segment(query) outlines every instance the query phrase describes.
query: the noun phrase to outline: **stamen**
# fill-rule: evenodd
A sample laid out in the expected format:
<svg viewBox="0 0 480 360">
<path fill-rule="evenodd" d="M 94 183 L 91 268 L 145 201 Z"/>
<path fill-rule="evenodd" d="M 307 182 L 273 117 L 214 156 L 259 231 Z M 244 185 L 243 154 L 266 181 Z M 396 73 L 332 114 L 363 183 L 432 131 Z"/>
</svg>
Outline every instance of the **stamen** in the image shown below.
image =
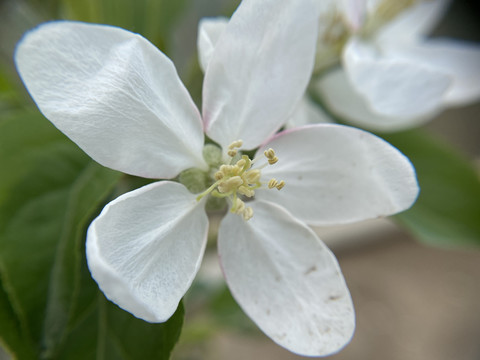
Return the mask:
<svg viewBox="0 0 480 360">
<path fill-rule="evenodd" d="M 246 207 L 243 213 L 243 217 L 245 221 L 247 221 L 253 217 L 253 209 L 251 207 L 247 207 L 247 209 Z"/>
<path fill-rule="evenodd" d="M 245 204 L 242 200 L 237 198 L 235 205 L 237 205 L 231 208 L 236 210 L 233 211 L 237 214 L 242 214 L 245 210 Z"/>
<path fill-rule="evenodd" d="M 243 143 L 241 140 L 233 141 L 228 148 L 228 153 L 232 158 L 230 163 L 224 164 L 219 167 L 217 171 L 212 174 L 215 181 L 207 190 L 197 196 L 197 201 L 209 194 L 217 198 L 227 198 L 231 203 L 230 212 L 237 214 L 248 220 L 253 216 L 253 209 L 250 207 L 246 207 L 245 202 L 238 197 L 244 196 L 251 199 L 255 194 L 255 190 L 265 186 L 261 181 L 261 169 L 266 166 L 275 164 L 278 160 L 274 150 L 270 149 L 266 150 L 264 154 L 268 161 L 268 165 L 266 161 L 262 166 L 258 166 L 254 169 L 250 168 L 259 158 L 252 160 L 246 155 L 242 155 L 240 159 L 232 157 L 237 155 L 239 149 Z M 284 187 L 285 182 L 271 179 L 268 184 L 269 189 L 275 188 L 279 190 Z"/>
<path fill-rule="evenodd" d="M 233 158 L 237 153 L 239 148 L 243 145 L 243 141 L 241 140 L 237 140 L 233 142 L 228 146 L 228 150 L 227 154 L 231 157 Z"/>
<path fill-rule="evenodd" d="M 245 174 L 245 178 L 248 183 L 257 183 L 260 179 L 261 174 L 260 170 L 256 169 L 254 169 L 249 171 Z"/>
<path fill-rule="evenodd" d="M 218 190 L 222 193 L 226 193 L 238 188 L 239 186 L 243 184 L 243 179 L 239 176 L 234 176 L 221 182 L 218 186 Z"/>
<path fill-rule="evenodd" d="M 273 178 L 269 181 L 268 185 L 269 189 L 271 189 L 277 186 L 278 182 L 275 178 Z"/>
<path fill-rule="evenodd" d="M 285 181 L 282 180 L 282 181 L 275 186 L 277 189 L 277 190 L 281 190 L 285 185 Z"/>
<path fill-rule="evenodd" d="M 264 154 L 267 159 L 268 159 L 268 163 L 271 165 L 275 164 L 278 160 L 278 158 L 275 154 L 275 152 L 272 148 L 268 148 L 270 149 L 264 151 Z"/>
</svg>

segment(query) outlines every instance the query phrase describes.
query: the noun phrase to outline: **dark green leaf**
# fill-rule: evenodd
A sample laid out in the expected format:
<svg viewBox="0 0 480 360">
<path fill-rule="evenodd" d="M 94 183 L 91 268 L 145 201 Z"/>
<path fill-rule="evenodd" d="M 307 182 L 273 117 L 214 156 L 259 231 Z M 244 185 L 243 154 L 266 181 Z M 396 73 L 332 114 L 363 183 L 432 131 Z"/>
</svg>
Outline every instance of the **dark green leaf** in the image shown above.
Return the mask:
<svg viewBox="0 0 480 360">
<path fill-rule="evenodd" d="M 62 316 L 66 316 L 77 284 L 74 273 L 79 271 L 78 246 L 73 245 L 83 240 L 83 231 L 93 213 L 119 178 L 119 174 L 97 165 L 36 111 L 19 114 L 2 122 L 0 132 L 0 160 L 4 175 L 0 179 L 0 259 L 4 288 L 21 328 L 27 332 L 24 338 L 28 338 L 38 349 L 41 344 L 42 330 L 47 302 L 47 292 L 51 291 L 49 308 L 55 307 L 58 317 L 46 319 L 50 331 L 58 330 L 59 325 L 66 321 Z M 51 276 L 54 259 L 56 259 L 55 270 Z M 0 329 L 3 337 L 6 332 Z"/>
<path fill-rule="evenodd" d="M 37 112 L 24 114 L 2 121 L 0 131 L 0 161 L 3 171 L 0 180 L 0 259 L 3 284 L 22 329 L 29 333 L 25 335 L 38 347 L 40 341 L 51 267 L 59 235 L 62 228 L 64 210 L 67 206 L 69 188 L 84 165 L 91 161 L 79 149 L 70 142 L 39 114 Z"/>
<path fill-rule="evenodd" d="M 12 353 L 12 354 L 16 354 L 17 358 L 22 359 L 36 359 L 36 353 L 33 345 L 21 326 L 20 322 L 14 310 L 7 294 L 3 287 L 3 284 L 0 284 L 0 310 L 0 329 L 1 339 L 4 344 L 8 346 Z"/>
<path fill-rule="evenodd" d="M 154 359 L 164 360 L 169 359 L 172 350 L 178 340 L 183 323 L 184 311 L 182 303 L 174 314 L 166 323 L 158 324 L 152 324 L 136 318 L 105 299 L 90 276 L 85 266 L 83 270 L 82 287 L 89 294 L 83 297 L 83 306 L 71 328 L 67 338 L 56 359 L 80 360 L 87 359 L 119 360 Z"/>
<path fill-rule="evenodd" d="M 0 337 L 11 352 L 19 359 L 86 359 L 90 358 L 107 359 L 167 359 L 178 339 L 183 320 L 183 306 L 166 324 L 150 324 L 134 317 L 106 300 L 89 274 L 84 255 L 84 243 L 86 228 L 98 209 L 118 181 L 120 174 L 96 164 L 36 111 L 23 113 L 0 122 L 0 160 L 3 170 L 0 180 L 0 272 L 2 284 L 0 291 Z"/>
<path fill-rule="evenodd" d="M 421 190 L 419 197 L 413 208 L 395 217 L 423 242 L 434 245 L 441 246 L 480 245 L 480 182 L 479 177 L 468 160 L 448 145 L 419 130 L 415 130 L 381 136 L 404 153 L 412 162 L 416 169 Z"/>
<path fill-rule="evenodd" d="M 120 176 L 117 172 L 109 171 L 92 161 L 84 170 L 72 185 L 68 200 L 69 206 L 66 210 L 62 232 L 59 240 L 51 278 L 45 325 L 44 327 L 46 348 L 53 352 L 60 341 L 72 314 L 72 309 L 80 286 L 79 271 L 82 247 L 85 237 L 84 229 L 90 222 L 92 213 L 97 209 L 99 201 L 107 196 Z"/>
</svg>

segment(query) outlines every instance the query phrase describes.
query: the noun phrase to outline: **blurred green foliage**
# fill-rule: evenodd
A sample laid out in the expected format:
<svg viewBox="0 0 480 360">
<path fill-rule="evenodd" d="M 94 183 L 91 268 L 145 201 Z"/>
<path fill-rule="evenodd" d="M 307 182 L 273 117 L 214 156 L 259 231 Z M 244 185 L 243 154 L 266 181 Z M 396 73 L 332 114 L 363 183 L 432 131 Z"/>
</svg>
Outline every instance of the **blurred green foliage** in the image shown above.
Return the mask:
<svg viewBox="0 0 480 360">
<path fill-rule="evenodd" d="M 427 244 L 445 247 L 470 246 L 480 246 L 480 182 L 479 175 L 470 161 L 451 146 L 419 129 L 382 136 L 388 141 L 399 149 L 411 160 L 415 167 L 421 191 L 418 199 L 411 209 L 396 216 L 397 220 L 408 229 L 420 240 Z"/>
<path fill-rule="evenodd" d="M 183 320 L 183 306 L 166 324 L 151 324 L 135 318 L 106 300 L 87 270 L 84 253 L 84 243 L 86 228 L 120 179 L 121 174 L 103 167 L 93 161 L 74 144 L 58 131 L 36 111 L 21 111 L 5 119 L 0 124 L 0 161 L 3 171 L 0 180 L 0 271 L 2 287 L 0 293 L 0 334 L 6 347 L 19 359 L 84 359 L 88 358 L 123 359 L 154 358 L 167 359 L 178 338 Z"/>
</svg>

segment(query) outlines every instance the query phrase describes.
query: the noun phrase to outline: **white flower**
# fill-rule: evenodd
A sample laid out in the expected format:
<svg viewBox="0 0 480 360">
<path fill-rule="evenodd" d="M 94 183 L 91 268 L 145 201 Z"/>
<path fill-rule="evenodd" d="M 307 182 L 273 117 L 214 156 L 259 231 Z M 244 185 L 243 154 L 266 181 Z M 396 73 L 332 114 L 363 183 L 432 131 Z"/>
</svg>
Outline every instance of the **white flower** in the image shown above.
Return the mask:
<svg viewBox="0 0 480 360">
<path fill-rule="evenodd" d="M 372 129 L 392 131 L 417 126 L 431 119 L 447 107 L 466 105 L 480 99 L 480 45 L 447 39 L 429 39 L 425 38 L 443 14 L 447 4 L 446 0 L 429 0 L 421 1 L 401 13 L 392 21 L 370 35 L 372 28 L 376 31 L 379 15 L 401 5 L 393 0 L 367 1 L 363 10 L 357 10 L 357 18 L 366 18 L 363 28 L 359 29 L 359 35 L 350 37 L 343 49 L 343 67 L 328 73 L 316 82 L 315 88 L 324 99 L 329 109 L 338 116 L 354 124 Z M 368 22 L 369 14 L 374 21 Z"/>
<path fill-rule="evenodd" d="M 315 125 L 275 134 L 293 111 L 307 85 L 313 66 L 318 17 L 313 1 L 249 0 L 241 4 L 216 44 L 205 75 L 203 93 L 203 120 L 168 58 L 141 36 L 114 27 L 73 22 L 50 22 L 28 33 L 18 45 L 15 57 L 18 70 L 30 93 L 43 114 L 93 158 L 105 166 L 131 174 L 151 178 L 173 178 L 183 171 L 194 167 L 213 174 L 214 184 L 202 194 L 191 194 L 184 185 L 170 181 L 156 182 L 125 194 L 110 202 L 89 227 L 87 238 L 87 260 L 92 275 L 108 298 L 132 314 L 149 322 L 164 322 L 172 315 L 197 273 L 206 244 L 208 221 L 204 208 L 208 197 L 214 195 L 230 199 L 230 210 L 219 227 L 218 250 L 225 277 L 232 294 L 244 310 L 270 338 L 291 351 L 305 355 L 326 355 L 337 351 L 349 341 L 354 329 L 354 313 L 351 298 L 335 257 L 306 224 L 323 225 L 351 222 L 395 213 L 411 206 L 418 192 L 414 169 L 404 156 L 386 142 L 364 131 L 338 125 Z M 221 146 L 223 166 L 214 166 L 203 159 L 204 141 L 203 131 Z M 231 163 L 236 151 L 259 148 L 254 165 L 248 158 Z M 247 203 L 239 200 L 242 194 L 254 200 Z"/>
</svg>

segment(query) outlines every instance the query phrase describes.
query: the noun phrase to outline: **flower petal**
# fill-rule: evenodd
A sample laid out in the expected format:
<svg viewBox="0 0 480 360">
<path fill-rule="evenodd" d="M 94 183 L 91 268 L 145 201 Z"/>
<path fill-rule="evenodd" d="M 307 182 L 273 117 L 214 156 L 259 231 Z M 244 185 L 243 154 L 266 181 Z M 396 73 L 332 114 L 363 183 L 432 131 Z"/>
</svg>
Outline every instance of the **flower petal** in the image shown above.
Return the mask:
<svg viewBox="0 0 480 360">
<path fill-rule="evenodd" d="M 318 22 L 318 7 L 314 0 L 263 0 L 261 1 L 243 1 L 231 19 L 218 42 L 205 76 L 203 91 L 203 113 L 207 135 L 225 148 L 234 141 L 242 138 L 245 149 L 253 149 L 285 123 L 305 91 L 313 68 Z"/>
<path fill-rule="evenodd" d="M 396 46 L 401 42 L 414 42 L 430 33 L 443 16 L 451 0 L 431 0 L 429 1 L 418 1 L 417 3 L 401 13 L 378 32 L 376 39 L 382 46 Z"/>
<path fill-rule="evenodd" d="M 320 8 L 319 15 L 318 33 L 316 49 L 316 55 L 314 73 L 318 73 L 338 63 L 340 50 L 338 45 L 344 41 L 344 38 L 349 36 L 350 30 L 348 21 L 343 19 L 345 18 L 343 4 L 337 0 L 323 0 L 317 2 Z"/>
<path fill-rule="evenodd" d="M 408 159 L 395 148 L 377 136 L 361 130 L 343 125 L 321 124 L 294 129 L 280 133 L 260 149 L 259 153 L 267 148 L 273 148 L 279 160 L 277 163 L 262 170 L 262 179 L 267 181 L 272 178 L 285 181 L 285 186 L 280 192 L 275 189 L 257 189 L 256 194 L 257 198 L 279 203 L 301 220 L 313 225 L 332 225 L 352 222 L 394 214 L 410 207 L 416 199 L 419 191 L 414 168 Z"/>
<path fill-rule="evenodd" d="M 181 299 L 190 286 L 199 268 L 206 244 L 208 221 L 202 202 L 197 202 L 192 194 L 181 184 L 170 182 L 157 182 L 125 194 L 109 203 L 92 223 L 88 230 L 86 247 L 88 265 L 93 277 L 106 297 L 125 310 L 130 312 L 137 317 L 150 322 L 164 322 L 174 313 Z"/>
<path fill-rule="evenodd" d="M 358 93 L 354 89 L 350 83 L 343 69 L 339 68 L 325 74 L 313 83 L 312 87 L 322 98 L 329 110 L 346 122 L 365 128 L 384 131 L 396 131 L 420 125 L 429 120 L 439 113 L 439 109 L 418 117 L 409 117 L 389 116 L 377 113 L 372 108 L 371 110 L 366 100 Z"/>
<path fill-rule="evenodd" d="M 323 110 L 320 106 L 316 104 L 306 95 L 300 100 L 295 110 L 295 111 L 286 124 L 286 127 L 289 128 L 311 124 L 320 123 L 332 123 L 333 121 Z"/>
<path fill-rule="evenodd" d="M 148 41 L 141 36 L 116 27 L 64 21 L 45 23 L 26 34 L 17 47 L 15 57 L 17 68 L 32 97 L 44 115 L 94 159 L 105 166 L 134 175 L 152 178 L 172 178 L 187 167 L 206 167 L 201 155 L 203 144 L 202 124 L 199 113 L 185 88 L 181 82 L 171 61 Z"/>
<path fill-rule="evenodd" d="M 235 214 L 228 214 L 220 225 L 218 245 L 221 263 L 228 285 L 235 299 L 252 320 L 271 338 L 280 345 L 295 353 L 308 356 L 324 356 L 338 351 L 350 341 L 355 327 L 353 304 L 348 290 L 335 257 L 310 229 L 294 218 L 281 207 L 267 202 L 255 201 L 251 203 L 254 213 L 253 218 L 247 221 Z"/>
<path fill-rule="evenodd" d="M 345 20 L 353 32 L 356 32 L 361 29 L 365 21 L 365 18 L 367 14 L 367 0 L 342 0 L 340 1 L 344 16 Z"/>
<path fill-rule="evenodd" d="M 362 95 L 368 102 L 370 107 L 380 114 L 395 117 L 420 117 L 440 109 L 443 104 L 444 97 L 452 81 L 449 75 L 430 66 L 398 58 L 390 58 L 384 57 L 380 54 L 375 53 L 374 47 L 353 37 L 344 48 L 343 59 L 346 73 L 356 91 Z"/>
<path fill-rule="evenodd" d="M 213 54 L 216 45 L 221 35 L 224 31 L 228 23 L 228 18 L 222 17 L 217 17 L 215 18 L 204 18 L 200 20 L 198 28 L 197 45 L 200 66 L 203 72 L 205 72 Z"/>
<path fill-rule="evenodd" d="M 452 85 L 445 94 L 444 101 L 449 105 L 465 105 L 480 99 L 480 45 L 476 43 L 471 43 L 446 39 L 432 39 L 421 43 L 410 44 L 406 46 L 400 46 L 396 48 L 391 48 L 388 54 L 400 59 L 425 65 L 449 75 L 453 80 Z"/>
</svg>

